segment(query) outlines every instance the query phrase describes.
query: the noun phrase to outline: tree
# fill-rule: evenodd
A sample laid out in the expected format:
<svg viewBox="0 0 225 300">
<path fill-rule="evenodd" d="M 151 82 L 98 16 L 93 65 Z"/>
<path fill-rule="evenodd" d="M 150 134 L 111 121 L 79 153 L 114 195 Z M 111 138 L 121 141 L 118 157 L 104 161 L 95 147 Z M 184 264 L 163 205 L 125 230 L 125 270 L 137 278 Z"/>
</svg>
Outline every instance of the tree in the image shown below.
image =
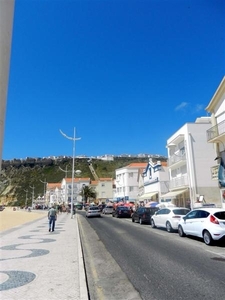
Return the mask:
<svg viewBox="0 0 225 300">
<path fill-rule="evenodd" d="M 89 202 L 90 199 L 96 199 L 96 192 L 93 187 L 87 186 L 86 185 L 82 187 L 82 190 L 80 194 L 82 195 L 83 199 L 83 200 L 85 203 Z"/>
</svg>

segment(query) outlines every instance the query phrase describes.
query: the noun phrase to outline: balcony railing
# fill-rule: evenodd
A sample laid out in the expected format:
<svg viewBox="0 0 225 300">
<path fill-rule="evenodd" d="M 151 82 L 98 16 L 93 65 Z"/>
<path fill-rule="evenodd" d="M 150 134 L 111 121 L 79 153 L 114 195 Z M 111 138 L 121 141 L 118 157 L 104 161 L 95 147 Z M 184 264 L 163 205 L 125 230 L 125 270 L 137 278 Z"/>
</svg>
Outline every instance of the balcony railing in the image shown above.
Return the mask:
<svg viewBox="0 0 225 300">
<path fill-rule="evenodd" d="M 183 187 L 187 187 L 189 185 L 188 180 L 188 176 L 186 173 L 185 175 L 171 179 L 169 183 L 169 189 L 171 189 L 169 190 Z"/>
<path fill-rule="evenodd" d="M 184 161 L 186 161 L 186 155 L 185 151 L 179 151 L 179 152 L 169 157 L 168 162 L 169 166 L 170 166 L 177 163 Z"/>
<path fill-rule="evenodd" d="M 216 140 L 216 138 L 222 135 L 225 135 L 225 120 L 221 122 L 207 130 L 207 140 L 208 142 L 214 140 Z"/>
</svg>

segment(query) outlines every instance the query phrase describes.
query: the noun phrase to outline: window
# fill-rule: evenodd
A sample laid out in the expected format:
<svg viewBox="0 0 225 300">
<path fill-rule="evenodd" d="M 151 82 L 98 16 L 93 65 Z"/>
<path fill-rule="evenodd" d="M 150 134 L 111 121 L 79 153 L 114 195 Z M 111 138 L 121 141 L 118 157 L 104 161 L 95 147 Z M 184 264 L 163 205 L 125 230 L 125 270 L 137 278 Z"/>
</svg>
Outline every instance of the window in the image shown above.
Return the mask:
<svg viewBox="0 0 225 300">
<path fill-rule="evenodd" d="M 191 210 L 187 209 L 174 209 L 173 212 L 175 215 L 185 215 Z"/>
<path fill-rule="evenodd" d="M 130 172 L 129 174 L 129 178 L 132 178 L 133 176 L 133 172 Z"/>
<path fill-rule="evenodd" d="M 225 220 L 225 209 L 224 211 L 218 212 L 217 212 L 214 214 L 216 218 L 217 217 L 218 219 Z"/>
<path fill-rule="evenodd" d="M 134 187 L 132 186 L 130 186 L 129 189 L 130 192 L 134 191 Z"/>
<path fill-rule="evenodd" d="M 102 183 L 101 186 L 104 187 L 105 187 L 105 183 Z"/>
<path fill-rule="evenodd" d="M 199 210 L 197 216 L 197 218 L 207 218 L 209 214 L 210 213 L 202 210 Z"/>
<path fill-rule="evenodd" d="M 197 218 L 197 211 L 193 211 L 189 213 L 186 217 L 186 219 L 190 219 Z"/>
</svg>

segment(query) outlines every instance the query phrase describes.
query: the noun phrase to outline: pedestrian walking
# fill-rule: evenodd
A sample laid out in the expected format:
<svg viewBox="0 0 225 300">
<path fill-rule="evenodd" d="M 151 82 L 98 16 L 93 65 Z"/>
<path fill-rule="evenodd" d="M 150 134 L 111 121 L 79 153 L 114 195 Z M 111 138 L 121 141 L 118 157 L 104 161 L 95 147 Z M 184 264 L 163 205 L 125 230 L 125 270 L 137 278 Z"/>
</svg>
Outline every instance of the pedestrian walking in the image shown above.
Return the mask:
<svg viewBox="0 0 225 300">
<path fill-rule="evenodd" d="M 49 233 L 50 231 L 54 232 L 55 226 L 55 222 L 57 219 L 57 211 L 54 207 L 53 205 L 48 212 L 49 226 Z"/>
</svg>

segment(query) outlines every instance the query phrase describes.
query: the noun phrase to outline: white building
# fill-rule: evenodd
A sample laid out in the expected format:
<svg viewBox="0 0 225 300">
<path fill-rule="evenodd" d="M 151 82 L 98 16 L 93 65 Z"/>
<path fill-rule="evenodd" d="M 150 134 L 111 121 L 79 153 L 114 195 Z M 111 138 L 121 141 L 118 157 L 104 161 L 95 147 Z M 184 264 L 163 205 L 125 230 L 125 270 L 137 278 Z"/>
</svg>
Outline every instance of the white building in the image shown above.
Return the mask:
<svg viewBox="0 0 225 300">
<path fill-rule="evenodd" d="M 116 176 L 115 184 L 116 186 L 114 196 L 117 200 L 135 201 L 138 199 L 139 189 L 139 184 L 138 180 L 140 172 L 140 169 L 142 172 L 144 168 L 145 168 L 147 163 L 132 163 L 127 166 L 115 170 Z"/>
<path fill-rule="evenodd" d="M 159 161 L 155 162 L 150 158 L 148 163 L 142 174 L 142 176 L 140 176 L 140 181 L 144 182 L 143 183 L 143 190 L 141 185 L 139 185 L 139 189 L 141 188 L 140 192 L 139 201 L 142 202 L 154 201 L 158 203 L 161 198 L 161 196 L 169 191 L 169 174 L 167 164 L 167 162 L 163 162 Z"/>
<path fill-rule="evenodd" d="M 162 196 L 162 200 L 167 201 L 172 201 L 172 203 L 178 206 L 195 207 L 199 205 L 199 200 L 208 203 L 213 203 L 217 205 L 219 204 L 219 191 L 217 181 L 212 179 L 211 169 L 212 163 L 215 158 L 215 153 L 213 145 L 207 142 L 206 131 L 212 126 L 210 117 L 202 117 L 196 119 L 195 123 L 187 123 L 182 127 L 167 140 L 168 158 L 168 164 L 170 181 L 169 186 L 169 192 Z"/>
<path fill-rule="evenodd" d="M 221 82 L 206 109 L 211 114 L 211 118 L 212 126 L 207 131 L 207 139 L 208 143 L 213 143 L 215 151 L 215 155 L 218 159 L 215 161 L 211 161 L 212 178 L 217 181 L 220 189 L 220 200 L 221 206 L 225 207 L 225 192 L 224 171 L 223 164 L 225 161 L 225 78 L 224 76 Z M 219 168 L 219 173 L 218 171 Z"/>
<path fill-rule="evenodd" d="M 82 195 L 80 194 L 84 186 L 89 186 L 91 181 L 91 179 L 89 178 L 74 178 L 74 182 L 73 193 L 74 193 L 73 198 L 73 203 L 78 202 L 82 202 Z M 66 204 L 66 205 L 70 203 L 71 203 L 72 193 L 72 178 L 63 178 L 63 179 L 61 183 L 61 187 L 62 193 L 61 191 L 62 202 Z"/>
<path fill-rule="evenodd" d="M 61 183 L 47 183 L 46 188 L 46 205 L 50 206 L 51 205 L 57 204 L 62 204 L 61 195 Z"/>
<path fill-rule="evenodd" d="M 106 199 L 112 199 L 113 195 L 113 179 L 111 178 L 99 178 L 99 180 L 91 181 L 91 188 L 92 186 L 96 193 L 96 199 L 98 203 L 104 203 L 108 200 Z"/>
</svg>

